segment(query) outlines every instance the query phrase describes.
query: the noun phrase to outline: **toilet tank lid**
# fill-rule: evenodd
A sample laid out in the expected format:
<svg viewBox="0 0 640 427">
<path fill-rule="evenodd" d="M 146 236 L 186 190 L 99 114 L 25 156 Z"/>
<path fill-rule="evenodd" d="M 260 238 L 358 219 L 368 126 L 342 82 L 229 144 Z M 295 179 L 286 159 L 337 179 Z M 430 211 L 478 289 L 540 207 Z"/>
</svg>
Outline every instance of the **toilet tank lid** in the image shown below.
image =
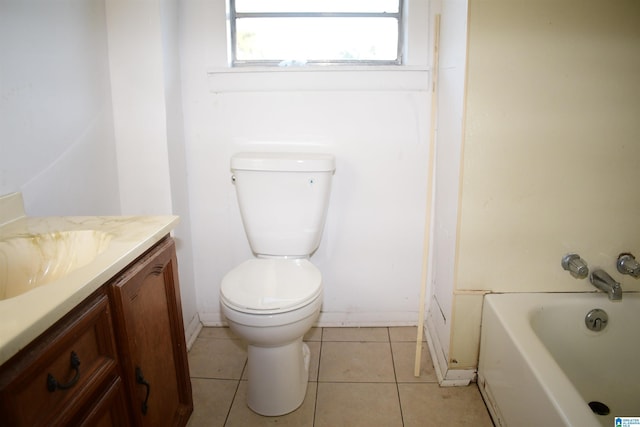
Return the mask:
<svg viewBox="0 0 640 427">
<path fill-rule="evenodd" d="M 332 154 L 320 153 L 303 153 L 281 152 L 241 152 L 232 156 L 231 161 L 231 170 L 238 170 L 271 171 L 296 172 L 327 172 L 335 170 L 335 158 Z"/>
</svg>

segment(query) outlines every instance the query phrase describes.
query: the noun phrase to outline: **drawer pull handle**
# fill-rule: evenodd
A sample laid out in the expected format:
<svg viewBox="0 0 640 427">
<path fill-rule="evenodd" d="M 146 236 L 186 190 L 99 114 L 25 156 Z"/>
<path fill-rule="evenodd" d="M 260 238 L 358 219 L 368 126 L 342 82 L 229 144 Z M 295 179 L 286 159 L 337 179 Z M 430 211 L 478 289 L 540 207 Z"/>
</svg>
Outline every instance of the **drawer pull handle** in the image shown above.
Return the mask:
<svg viewBox="0 0 640 427">
<path fill-rule="evenodd" d="M 144 415 L 148 414 L 147 413 L 148 407 L 148 402 L 150 391 L 150 385 L 145 379 L 143 375 L 142 371 L 140 367 L 136 367 L 135 372 L 136 377 L 136 381 L 137 383 L 145 386 L 146 388 L 146 396 L 144 401 L 141 406 L 141 410 Z"/>
<path fill-rule="evenodd" d="M 68 382 L 64 384 L 59 383 L 50 372 L 47 377 L 47 388 L 49 392 L 54 392 L 59 389 L 60 390 L 65 390 L 70 388 L 74 386 L 78 381 L 80 377 L 79 364 L 80 366 L 80 360 L 77 354 L 73 350 L 70 355 L 70 365 L 71 369 L 75 371 L 74 377 Z"/>
</svg>

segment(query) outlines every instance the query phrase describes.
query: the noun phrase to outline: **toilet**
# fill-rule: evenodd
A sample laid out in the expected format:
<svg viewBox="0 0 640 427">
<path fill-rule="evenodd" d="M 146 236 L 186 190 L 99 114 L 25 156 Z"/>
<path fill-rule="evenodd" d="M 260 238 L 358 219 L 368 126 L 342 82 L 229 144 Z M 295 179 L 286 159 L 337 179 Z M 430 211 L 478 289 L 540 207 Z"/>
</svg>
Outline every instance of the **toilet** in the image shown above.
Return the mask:
<svg viewBox="0 0 640 427">
<path fill-rule="evenodd" d="M 331 154 L 303 153 L 250 153 L 244 152 L 231 156 L 231 169 L 244 228 L 254 256 L 228 272 L 222 280 L 220 291 L 221 308 L 231 330 L 248 344 L 247 376 L 248 380 L 247 405 L 256 413 L 267 416 L 283 415 L 297 409 L 303 402 L 307 388 L 310 356 L 309 347 L 301 340 L 317 319 L 321 308 L 323 289 L 321 272 L 308 260 L 319 246 L 327 211 L 335 160 Z"/>
</svg>

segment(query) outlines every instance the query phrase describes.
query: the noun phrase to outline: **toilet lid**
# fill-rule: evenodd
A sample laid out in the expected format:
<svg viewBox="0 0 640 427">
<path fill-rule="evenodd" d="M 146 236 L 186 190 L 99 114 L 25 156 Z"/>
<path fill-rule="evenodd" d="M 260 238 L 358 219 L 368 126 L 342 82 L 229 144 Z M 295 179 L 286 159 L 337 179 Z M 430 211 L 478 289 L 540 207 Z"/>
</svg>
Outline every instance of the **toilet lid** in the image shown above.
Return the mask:
<svg viewBox="0 0 640 427">
<path fill-rule="evenodd" d="M 253 311 L 279 311 L 296 308 L 305 305 L 310 301 L 316 298 L 322 291 L 322 283 L 320 271 L 310 262 L 306 259 L 259 259 L 247 260 L 232 270 L 223 278 L 221 286 L 221 297 L 226 304 L 241 310 L 245 309 Z"/>
</svg>

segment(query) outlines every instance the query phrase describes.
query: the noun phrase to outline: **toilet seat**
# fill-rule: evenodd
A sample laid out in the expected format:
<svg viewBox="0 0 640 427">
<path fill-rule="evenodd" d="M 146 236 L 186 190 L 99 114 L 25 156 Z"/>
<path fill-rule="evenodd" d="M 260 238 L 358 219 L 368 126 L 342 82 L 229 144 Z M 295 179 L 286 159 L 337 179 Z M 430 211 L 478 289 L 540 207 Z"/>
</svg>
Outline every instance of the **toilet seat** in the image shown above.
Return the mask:
<svg viewBox="0 0 640 427">
<path fill-rule="evenodd" d="M 307 259 L 258 258 L 245 261 L 225 275 L 222 281 L 220 292 L 222 302 L 230 308 L 234 310 L 246 313 L 263 314 L 274 314 L 295 310 L 311 303 L 322 293 L 322 278 L 318 269 Z"/>
</svg>

